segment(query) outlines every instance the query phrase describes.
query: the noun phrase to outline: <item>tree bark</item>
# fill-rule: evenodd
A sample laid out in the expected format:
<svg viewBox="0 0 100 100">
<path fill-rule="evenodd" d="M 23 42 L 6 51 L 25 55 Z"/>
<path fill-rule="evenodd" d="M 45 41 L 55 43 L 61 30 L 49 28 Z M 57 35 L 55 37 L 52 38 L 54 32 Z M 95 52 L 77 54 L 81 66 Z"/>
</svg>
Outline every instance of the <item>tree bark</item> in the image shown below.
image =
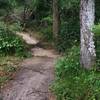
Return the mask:
<svg viewBox="0 0 100 100">
<path fill-rule="evenodd" d="M 54 39 L 57 39 L 58 34 L 60 30 L 60 18 L 59 9 L 59 5 L 58 0 L 53 0 L 53 31 Z"/>
<path fill-rule="evenodd" d="M 94 43 L 93 38 L 94 35 L 91 31 L 94 24 L 95 16 L 95 0 L 81 0 L 80 9 L 80 24 L 81 40 L 81 64 L 84 68 L 89 69 L 90 69 L 94 66 L 95 62 L 95 60 L 96 56 Z"/>
</svg>

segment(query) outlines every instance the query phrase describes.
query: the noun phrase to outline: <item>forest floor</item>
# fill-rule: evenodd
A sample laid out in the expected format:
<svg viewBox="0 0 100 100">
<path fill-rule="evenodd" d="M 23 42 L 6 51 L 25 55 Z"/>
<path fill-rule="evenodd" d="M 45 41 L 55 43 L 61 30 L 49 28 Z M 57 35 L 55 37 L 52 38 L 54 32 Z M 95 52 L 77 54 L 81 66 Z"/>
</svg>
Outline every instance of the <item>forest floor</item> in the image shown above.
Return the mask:
<svg viewBox="0 0 100 100">
<path fill-rule="evenodd" d="M 40 47 L 35 46 L 35 47 L 33 46 L 32 50 L 31 48 L 32 57 L 30 58 L 25 59 L 24 61 L 20 63 L 21 68 L 18 71 L 15 76 L 14 79 L 9 82 L 1 91 L 2 96 L 3 100 L 56 100 L 54 96 L 50 92 L 49 87 L 52 82 L 53 82 L 54 78 L 54 63 L 58 55 L 53 49 L 44 49 Z M 27 34 L 20 33 L 25 41 L 29 44 L 36 44 L 37 42 L 38 41 Z"/>
</svg>

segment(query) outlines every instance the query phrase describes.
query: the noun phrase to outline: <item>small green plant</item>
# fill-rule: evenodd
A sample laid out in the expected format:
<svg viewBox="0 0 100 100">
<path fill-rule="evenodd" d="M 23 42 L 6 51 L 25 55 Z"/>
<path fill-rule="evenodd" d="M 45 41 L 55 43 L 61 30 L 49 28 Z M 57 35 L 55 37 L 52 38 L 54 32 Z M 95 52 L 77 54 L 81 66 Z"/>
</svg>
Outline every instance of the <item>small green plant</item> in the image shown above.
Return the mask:
<svg viewBox="0 0 100 100">
<path fill-rule="evenodd" d="M 96 37 L 97 35 L 100 36 L 100 24 L 97 24 L 99 25 L 95 25 L 93 28 L 93 32 L 95 33 Z"/>
<path fill-rule="evenodd" d="M 48 17 L 44 17 L 42 20 L 42 22 L 47 23 L 47 25 L 52 25 L 52 21 L 53 21 L 51 16 L 46 16 Z"/>
<path fill-rule="evenodd" d="M 10 27 L 6 27 L 8 26 L 4 24 L 0 24 L 0 56 L 10 55 L 14 55 L 23 56 L 23 54 L 26 54 L 24 52 L 26 51 L 25 44 L 23 40 L 21 39 L 22 38 L 16 35 L 14 29 L 13 31 L 8 28 Z M 19 55 L 20 54 L 22 55 Z"/>
<path fill-rule="evenodd" d="M 2 76 L 2 78 L 0 75 L 0 86 L 1 86 L 6 82 L 8 82 L 6 81 L 10 79 L 6 76 Z"/>
<path fill-rule="evenodd" d="M 57 96 L 57 100 L 99 100 L 100 96 L 100 73 L 96 72 L 96 70 L 89 70 L 89 71 L 84 69 L 80 67 L 79 58 L 80 54 L 79 51 L 79 47 L 74 46 L 70 51 L 66 57 L 64 57 L 57 61 L 55 71 L 56 69 L 56 78 L 54 84 L 53 83 L 51 90 L 52 88 L 52 90 L 55 94 Z"/>
<path fill-rule="evenodd" d="M 16 67 L 14 67 L 11 65 L 7 65 L 8 66 L 4 66 L 2 69 L 2 71 L 3 71 L 7 73 L 15 72 L 16 71 Z"/>
</svg>

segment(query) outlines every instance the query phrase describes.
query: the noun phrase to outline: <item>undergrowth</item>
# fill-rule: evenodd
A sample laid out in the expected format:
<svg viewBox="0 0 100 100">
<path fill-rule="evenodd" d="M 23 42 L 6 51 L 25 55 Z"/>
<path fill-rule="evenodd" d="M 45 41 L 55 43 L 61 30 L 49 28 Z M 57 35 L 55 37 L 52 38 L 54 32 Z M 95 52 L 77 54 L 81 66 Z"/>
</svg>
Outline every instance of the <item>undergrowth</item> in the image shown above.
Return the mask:
<svg viewBox="0 0 100 100">
<path fill-rule="evenodd" d="M 100 70 L 100 24 L 98 24 L 94 26 L 93 31 L 95 34 L 95 41 L 96 49 L 97 59 L 96 63 L 97 61 L 97 66 Z"/>
<path fill-rule="evenodd" d="M 18 57 L 7 56 L 5 57 L 0 57 L 0 88 L 8 81 L 12 79 L 13 78 L 13 74 L 16 72 L 19 67 L 18 66 L 19 62 L 23 60 L 18 58 Z"/>
<path fill-rule="evenodd" d="M 100 98 L 100 74 L 96 69 L 88 70 L 90 71 L 83 69 L 84 68 L 80 67 L 79 58 L 80 54 L 79 49 L 79 47 L 74 46 L 70 51 L 67 56 L 59 59 L 56 64 L 55 70 L 56 78 L 54 84 L 53 83 L 51 90 L 52 88 L 52 90 L 55 94 L 57 96 L 57 100 L 99 100 Z"/>
<path fill-rule="evenodd" d="M 26 57 L 30 57 L 31 55 L 32 54 L 28 51 L 28 47 L 27 46 L 21 37 L 16 35 L 16 31 L 20 31 L 20 27 L 16 22 L 14 25 L 14 23 L 11 25 L 7 25 L 7 23 L 1 22 L 0 23 L 0 88 L 7 82 L 13 78 L 13 74 L 17 71 L 18 67 L 19 61 L 22 61 L 22 58 Z"/>
<path fill-rule="evenodd" d="M 4 23 L 0 23 L 0 56 L 15 55 L 16 56 L 23 57 L 27 57 L 28 53 L 25 52 L 28 52 L 26 46 L 25 42 L 23 41 L 21 37 L 17 36 L 15 32 L 16 32 L 15 29 L 16 28 L 10 28 Z"/>
</svg>

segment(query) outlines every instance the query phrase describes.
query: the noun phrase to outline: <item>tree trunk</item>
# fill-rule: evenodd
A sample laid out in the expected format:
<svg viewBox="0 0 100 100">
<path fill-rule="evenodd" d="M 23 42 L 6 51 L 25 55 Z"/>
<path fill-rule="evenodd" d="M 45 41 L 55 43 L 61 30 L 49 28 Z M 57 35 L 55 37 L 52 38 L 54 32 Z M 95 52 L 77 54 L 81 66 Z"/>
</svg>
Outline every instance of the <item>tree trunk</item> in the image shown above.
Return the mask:
<svg viewBox="0 0 100 100">
<path fill-rule="evenodd" d="M 58 34 L 60 30 L 60 26 L 59 28 L 60 24 L 60 21 L 59 8 L 58 4 L 59 6 L 58 1 L 59 0 L 53 0 L 53 31 L 54 39 L 57 39 Z"/>
<path fill-rule="evenodd" d="M 95 58 L 96 56 L 94 43 L 93 38 L 94 35 L 91 31 L 94 24 L 95 14 L 95 6 L 94 2 L 96 1 L 92 0 L 81 0 L 80 9 L 81 7 L 80 12 L 80 24 L 81 40 L 81 64 L 84 68 L 89 69 L 90 69 L 94 66 L 95 62 Z"/>
</svg>

